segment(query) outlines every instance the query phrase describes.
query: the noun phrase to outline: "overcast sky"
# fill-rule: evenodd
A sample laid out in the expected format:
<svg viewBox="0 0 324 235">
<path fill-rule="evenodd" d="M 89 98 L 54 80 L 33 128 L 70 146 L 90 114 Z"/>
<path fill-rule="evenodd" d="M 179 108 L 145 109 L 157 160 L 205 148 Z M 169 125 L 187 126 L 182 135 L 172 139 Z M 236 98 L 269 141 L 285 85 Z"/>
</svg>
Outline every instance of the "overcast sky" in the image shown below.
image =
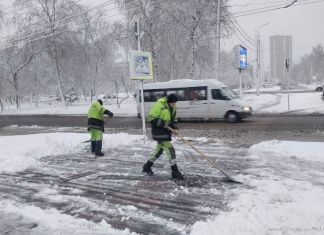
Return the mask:
<svg viewBox="0 0 324 235">
<path fill-rule="evenodd" d="M 312 48 L 318 44 L 322 44 L 324 47 L 324 0 L 300 0 L 296 3 L 311 3 L 317 1 L 321 1 L 321 2 L 308 5 L 305 5 L 278 10 L 264 13 L 240 17 L 237 20 L 241 27 L 245 30 L 248 35 L 254 39 L 256 38 L 256 30 L 263 24 L 268 23 L 268 25 L 263 27 L 260 31 L 263 55 L 267 69 L 269 66 L 269 37 L 272 35 L 292 35 L 293 39 L 293 54 L 294 62 L 298 62 L 303 54 L 310 53 Z M 229 5 L 237 7 L 230 7 L 232 12 L 242 12 L 251 10 L 280 4 L 284 5 L 293 1 L 294 0 L 231 0 Z M 245 39 L 238 40 L 234 34 L 230 39 L 222 40 L 222 49 L 230 50 L 235 44 L 250 45 L 243 40 Z M 91 6 L 95 6 L 108 0 L 81 0 L 80 2 Z M 14 0 L 0 0 L 1 7 L 3 8 L 11 5 Z M 115 7 L 111 5 L 104 8 L 108 11 L 107 15 L 115 15 L 116 11 L 108 10 Z M 249 50 L 249 60 L 253 60 L 255 56 L 253 51 Z M 245 4 L 250 4 L 246 6 L 236 6 L 239 5 L 244 5 Z M 2 32 L 1 36 L 5 36 L 5 32 Z M 11 10 L 10 8 L 4 12 Z M 114 19 L 117 17 L 113 17 L 110 19 Z"/>
<path fill-rule="evenodd" d="M 270 46 L 269 37 L 272 35 L 292 35 L 293 41 L 293 56 L 294 62 L 298 62 L 302 55 L 311 52 L 312 48 L 318 44 L 322 44 L 324 47 L 324 0 L 319 3 L 299 6 L 258 14 L 237 18 L 238 22 L 241 26 L 252 38 L 256 38 L 256 30 L 263 24 L 268 23 L 268 25 L 264 26 L 260 31 L 261 38 L 263 46 L 263 56 L 266 62 L 266 67 L 269 67 L 269 44 Z M 251 6 L 243 8 L 235 7 L 235 11 L 243 11 L 280 4 L 284 2 L 293 2 L 288 0 L 279 2 L 280 0 L 232 0 L 229 5 L 234 5 L 250 3 Z M 234 35 L 231 39 L 223 40 L 222 46 L 226 48 L 231 48 L 232 44 L 239 43 L 239 42 Z M 311 0 L 307 1 L 303 0 L 303 3 L 315 2 L 317 0 Z M 264 3 L 268 1 L 268 5 L 260 5 L 260 3 Z M 269 2 L 277 2 L 275 3 L 269 4 Z M 250 56 L 254 57 L 253 52 Z"/>
</svg>

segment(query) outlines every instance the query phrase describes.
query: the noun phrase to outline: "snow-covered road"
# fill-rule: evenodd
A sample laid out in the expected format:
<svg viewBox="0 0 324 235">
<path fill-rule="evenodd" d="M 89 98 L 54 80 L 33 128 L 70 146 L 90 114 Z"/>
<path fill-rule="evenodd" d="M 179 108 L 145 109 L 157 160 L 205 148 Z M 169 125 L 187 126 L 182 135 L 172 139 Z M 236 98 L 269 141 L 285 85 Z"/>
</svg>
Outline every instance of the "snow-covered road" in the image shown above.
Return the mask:
<svg viewBox="0 0 324 235">
<path fill-rule="evenodd" d="M 141 169 L 155 143 L 150 141 L 144 145 L 141 136 L 122 133 L 104 135 L 104 146 L 107 156 L 103 158 L 93 159 L 86 144 L 80 143 L 88 138 L 88 134 L 70 133 L 45 133 L 29 135 L 0 137 L 0 234 L 129 234 L 133 232 L 144 234 L 291 234 L 299 228 L 299 234 L 322 234 L 319 229 L 324 229 L 323 185 L 324 155 L 324 143 L 293 142 L 272 140 L 259 143 L 252 146 L 242 145 L 215 138 L 186 138 L 214 160 L 231 175 L 245 184 L 230 184 L 224 181 L 221 175 L 179 140 L 175 141 L 178 157 L 178 165 L 186 175 L 200 179 L 201 187 L 186 187 L 180 186 L 171 181 L 169 165 L 165 158 L 161 157 L 154 167 L 157 176 L 152 177 L 142 176 Z"/>
</svg>

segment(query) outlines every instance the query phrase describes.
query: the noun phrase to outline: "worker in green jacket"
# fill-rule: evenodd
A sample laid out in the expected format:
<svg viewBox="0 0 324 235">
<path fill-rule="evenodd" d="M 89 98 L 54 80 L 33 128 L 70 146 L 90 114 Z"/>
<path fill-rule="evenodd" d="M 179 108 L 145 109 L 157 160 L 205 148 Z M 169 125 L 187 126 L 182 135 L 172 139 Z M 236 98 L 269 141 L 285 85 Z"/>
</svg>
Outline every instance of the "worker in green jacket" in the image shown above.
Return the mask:
<svg viewBox="0 0 324 235">
<path fill-rule="evenodd" d="M 100 150 L 102 150 L 102 143 L 104 128 L 104 116 L 105 114 L 112 118 L 113 117 L 113 113 L 107 109 L 106 109 L 102 106 L 103 104 L 102 100 L 99 99 L 93 103 L 90 108 L 88 112 L 88 130 L 90 131 L 91 137 L 91 152 L 95 154 L 96 158 L 98 156 L 104 156 L 104 153 Z"/>
<path fill-rule="evenodd" d="M 175 150 L 171 142 L 171 136 L 172 134 L 169 128 L 170 126 L 172 129 L 179 130 L 175 125 L 176 115 L 176 109 L 177 95 L 171 94 L 166 97 L 161 98 L 155 103 L 150 112 L 148 118 L 151 123 L 152 138 L 157 141 L 157 145 L 150 158 L 143 167 L 143 171 L 149 175 L 155 175 L 151 168 L 154 162 L 162 155 L 163 151 L 165 152 L 167 156 L 171 166 L 172 174 L 171 172 L 172 179 L 185 179 L 181 173 L 178 169 L 176 162 L 176 157 Z"/>
</svg>

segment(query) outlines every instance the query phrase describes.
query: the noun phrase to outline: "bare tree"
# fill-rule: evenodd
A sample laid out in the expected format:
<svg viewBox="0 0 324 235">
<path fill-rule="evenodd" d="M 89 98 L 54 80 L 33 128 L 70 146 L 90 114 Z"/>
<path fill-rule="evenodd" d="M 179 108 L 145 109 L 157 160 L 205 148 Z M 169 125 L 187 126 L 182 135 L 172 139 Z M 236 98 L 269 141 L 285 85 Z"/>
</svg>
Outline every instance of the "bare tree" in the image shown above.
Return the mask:
<svg viewBox="0 0 324 235">
<path fill-rule="evenodd" d="M 28 10 L 28 22 L 34 22 L 32 29 L 30 24 L 26 28 L 30 35 L 30 31 L 37 31 L 29 37 L 39 37 L 43 38 L 45 44 L 49 54 L 52 59 L 54 60 L 56 71 L 57 84 L 60 98 L 64 106 L 66 106 L 63 89 L 63 80 L 64 78 L 62 72 L 61 58 L 64 53 L 60 48 L 61 44 L 64 42 L 64 38 L 62 38 L 62 33 L 68 31 L 69 27 L 69 19 L 74 15 L 80 14 L 81 8 L 74 1 L 70 0 L 16 0 L 14 4 L 25 6 Z"/>
<path fill-rule="evenodd" d="M 7 67 L 9 76 L 7 78 L 10 84 L 14 87 L 15 93 L 16 104 L 17 108 L 20 108 L 20 85 L 19 87 L 20 74 L 31 62 L 34 57 L 35 57 L 37 53 L 34 49 L 33 46 L 27 45 L 25 45 L 21 48 L 17 46 L 10 46 L 6 48 L 5 47 L 4 53 L 1 54 L 1 59 L 3 60 Z"/>
</svg>

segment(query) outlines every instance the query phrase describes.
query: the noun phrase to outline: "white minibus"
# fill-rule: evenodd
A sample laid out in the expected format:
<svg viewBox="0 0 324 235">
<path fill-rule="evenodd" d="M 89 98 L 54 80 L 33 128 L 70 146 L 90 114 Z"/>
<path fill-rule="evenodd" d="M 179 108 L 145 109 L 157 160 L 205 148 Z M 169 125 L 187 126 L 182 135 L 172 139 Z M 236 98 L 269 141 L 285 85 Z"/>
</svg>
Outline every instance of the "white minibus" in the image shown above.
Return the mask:
<svg viewBox="0 0 324 235">
<path fill-rule="evenodd" d="M 244 104 L 237 94 L 225 85 L 217 80 L 212 79 L 204 80 L 194 80 L 184 79 L 182 80 L 173 80 L 166 82 L 144 84 L 144 104 L 145 116 L 147 117 L 154 103 L 160 98 L 172 93 L 177 95 L 178 101 L 176 105 L 177 109 L 177 120 L 186 119 L 201 119 L 206 120 L 221 119 L 233 123 L 252 115 L 252 108 Z M 138 116 L 139 118 L 141 115 L 141 98 L 140 89 L 137 89 L 136 96 Z"/>
</svg>

